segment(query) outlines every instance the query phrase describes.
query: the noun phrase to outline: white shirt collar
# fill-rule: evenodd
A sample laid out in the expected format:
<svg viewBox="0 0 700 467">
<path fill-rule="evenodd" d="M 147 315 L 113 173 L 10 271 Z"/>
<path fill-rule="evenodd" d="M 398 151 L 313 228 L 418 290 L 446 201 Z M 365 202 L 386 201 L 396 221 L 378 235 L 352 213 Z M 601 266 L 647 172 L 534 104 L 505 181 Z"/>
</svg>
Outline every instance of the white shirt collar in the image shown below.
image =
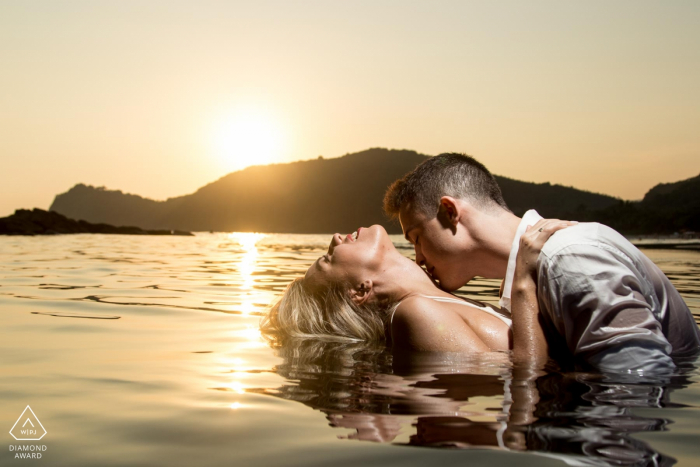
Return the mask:
<svg viewBox="0 0 700 467">
<path fill-rule="evenodd" d="M 503 293 L 499 303 L 500 307 L 511 311 L 511 293 L 514 276 L 517 255 L 519 248 L 520 239 L 526 230 L 527 226 L 533 225 L 542 218 L 533 208 L 524 214 L 517 228 L 515 237 L 512 244 L 508 260 L 508 264 L 503 286 Z"/>
</svg>

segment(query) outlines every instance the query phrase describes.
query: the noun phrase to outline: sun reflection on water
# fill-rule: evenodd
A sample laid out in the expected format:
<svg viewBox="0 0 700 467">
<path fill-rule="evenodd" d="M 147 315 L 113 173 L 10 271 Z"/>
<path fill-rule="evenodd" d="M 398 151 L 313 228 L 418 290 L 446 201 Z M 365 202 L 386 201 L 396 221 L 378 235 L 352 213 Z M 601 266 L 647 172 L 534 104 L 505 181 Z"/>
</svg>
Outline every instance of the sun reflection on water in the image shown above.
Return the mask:
<svg viewBox="0 0 700 467">
<path fill-rule="evenodd" d="M 267 235 L 259 233 L 236 232 L 229 234 L 229 238 L 240 245 L 243 251 L 238 267 L 238 271 L 241 277 L 242 282 L 240 287 L 242 299 L 240 310 L 241 314 L 246 315 L 250 315 L 254 310 L 254 298 L 253 291 L 255 283 L 254 274 L 256 268 L 259 253 L 257 245 Z"/>
<path fill-rule="evenodd" d="M 232 391 L 237 393 L 240 394 L 244 394 L 245 392 L 244 386 L 241 382 L 237 381 L 233 381 L 228 384 L 228 386 Z"/>
<path fill-rule="evenodd" d="M 246 325 L 245 329 L 239 329 L 231 332 L 234 336 L 240 339 L 242 338 L 244 341 L 239 344 L 239 348 L 247 348 L 264 347 L 268 345 L 263 338 L 261 334 L 260 329 L 251 325 Z"/>
<path fill-rule="evenodd" d="M 323 445 L 337 430 L 351 429 L 352 438 L 392 444 L 495 449 L 505 440 L 515 440 L 545 456 L 598 465 L 619 465 L 603 462 L 606 454 L 673 462 L 655 450 L 670 440 L 683 448 L 682 441 L 699 433 L 691 415 L 698 405 L 697 369 L 668 385 L 628 385 L 548 373 L 533 385 L 518 384 L 497 360 L 484 363 L 441 361 L 438 370 L 426 365 L 405 376 L 395 372 L 391 356 L 363 345 L 301 343 L 272 350 L 258 331 L 259 316 L 274 303 L 290 281 L 303 272 L 326 247 L 326 236 L 202 233 L 195 236 L 170 239 L 92 236 L 57 236 L 49 238 L 6 238 L 0 253 L 0 308 L 4 309 L 0 349 L 8 361 L 8 371 L 23 378 L 0 378 L 0 393 L 21 402 L 29 385 L 45 407 L 38 414 L 44 423 L 65 425 L 66 433 L 82 433 L 88 427 L 104 437 L 94 437 L 89 459 L 69 464 L 79 466 L 106 463 L 93 455 L 111 445 L 111 452 L 132 459 L 148 450 L 163 457 L 163 433 L 178 437 L 164 463 L 182 463 L 183 451 L 174 450 L 177 443 L 193 449 L 192 456 L 201 454 L 202 446 L 225 463 L 233 451 L 254 452 L 259 464 L 278 464 L 286 446 Z M 698 252 L 646 250 L 681 291 L 696 317 L 700 316 Z M 535 422 L 506 433 L 514 389 L 536 388 Z M 499 281 L 480 279 L 459 291 L 469 298 L 497 302 Z M 84 437 L 65 438 L 68 453 L 81 453 Z M 119 320 L 72 319 L 59 312 L 67 306 L 75 318 L 121 315 Z M 104 409 L 104 393 L 114 396 L 115 413 Z M 224 433 L 211 445 L 202 433 Z M 274 434 L 274 450 L 259 433 Z M 401 237 L 396 237 L 405 253 L 413 250 Z M 362 447 L 343 448 L 343 442 L 330 447 L 357 451 Z M 172 430 L 174 413 L 182 423 Z M 133 435 L 136 424 L 149 428 Z M 637 429 L 643 430 L 644 443 L 638 442 Z M 260 437 L 263 448 L 251 444 Z M 71 356 L 82 355 L 78 366 Z"/>
</svg>

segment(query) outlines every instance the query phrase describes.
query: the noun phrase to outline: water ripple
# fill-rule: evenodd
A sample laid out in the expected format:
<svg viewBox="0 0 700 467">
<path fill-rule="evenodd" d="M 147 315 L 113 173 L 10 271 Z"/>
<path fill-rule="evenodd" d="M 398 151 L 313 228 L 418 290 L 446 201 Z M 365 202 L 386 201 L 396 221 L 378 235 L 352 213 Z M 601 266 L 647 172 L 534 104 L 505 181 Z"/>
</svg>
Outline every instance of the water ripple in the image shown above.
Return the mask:
<svg viewBox="0 0 700 467">
<path fill-rule="evenodd" d="M 88 301 L 110 305 L 162 307 L 251 315 L 262 314 L 293 278 L 302 274 L 311 262 L 327 249 L 328 235 L 312 235 L 210 234 L 202 233 L 193 238 L 178 238 L 168 239 L 146 238 L 136 241 L 126 236 L 66 235 L 40 239 L 18 237 L 2 239 L 6 246 L 0 250 L 0 284 L 3 296 L 40 301 Z M 688 251 L 645 250 L 647 254 L 662 268 L 687 301 L 697 319 L 700 315 L 700 253 Z M 456 293 L 463 296 L 493 303 L 498 303 L 499 281 L 477 278 Z M 413 248 L 400 236 L 392 236 L 393 241 L 406 256 L 413 257 Z M 87 291 L 85 295 L 76 297 L 70 293 L 75 290 Z M 27 274 L 27 271 L 36 271 L 42 274 Z M 147 290 L 158 294 L 143 294 Z"/>
</svg>

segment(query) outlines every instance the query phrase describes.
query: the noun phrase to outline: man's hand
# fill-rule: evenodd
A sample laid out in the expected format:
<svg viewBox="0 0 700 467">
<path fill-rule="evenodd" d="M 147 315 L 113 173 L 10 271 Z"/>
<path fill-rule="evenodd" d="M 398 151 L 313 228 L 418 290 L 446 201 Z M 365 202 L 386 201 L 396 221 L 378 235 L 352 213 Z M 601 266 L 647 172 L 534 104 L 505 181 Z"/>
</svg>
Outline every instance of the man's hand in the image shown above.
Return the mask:
<svg viewBox="0 0 700 467">
<path fill-rule="evenodd" d="M 516 273 L 515 277 L 529 275 L 536 279 L 536 266 L 539 255 L 547 240 L 555 233 L 560 230 L 578 223 L 577 221 L 565 221 L 557 219 L 541 219 L 535 225 L 526 227 L 526 232 L 521 236 L 516 262 Z"/>
</svg>

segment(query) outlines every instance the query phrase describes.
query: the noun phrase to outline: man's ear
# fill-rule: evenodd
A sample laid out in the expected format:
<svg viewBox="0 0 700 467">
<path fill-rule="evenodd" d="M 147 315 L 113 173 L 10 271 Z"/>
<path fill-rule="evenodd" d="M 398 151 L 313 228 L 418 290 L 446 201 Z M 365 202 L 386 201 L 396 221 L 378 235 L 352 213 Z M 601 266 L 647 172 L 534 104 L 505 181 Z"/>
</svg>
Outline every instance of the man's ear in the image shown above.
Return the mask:
<svg viewBox="0 0 700 467">
<path fill-rule="evenodd" d="M 365 280 L 365 281 L 353 287 L 350 291 L 350 295 L 353 302 L 357 305 L 361 305 L 365 304 L 371 295 L 373 290 L 373 284 L 371 280 Z"/>
<path fill-rule="evenodd" d="M 458 203 L 456 199 L 449 196 L 443 196 L 440 200 L 440 205 L 438 214 L 442 223 L 446 224 L 445 227 L 453 227 L 457 225 L 462 215 L 462 207 Z"/>
</svg>

